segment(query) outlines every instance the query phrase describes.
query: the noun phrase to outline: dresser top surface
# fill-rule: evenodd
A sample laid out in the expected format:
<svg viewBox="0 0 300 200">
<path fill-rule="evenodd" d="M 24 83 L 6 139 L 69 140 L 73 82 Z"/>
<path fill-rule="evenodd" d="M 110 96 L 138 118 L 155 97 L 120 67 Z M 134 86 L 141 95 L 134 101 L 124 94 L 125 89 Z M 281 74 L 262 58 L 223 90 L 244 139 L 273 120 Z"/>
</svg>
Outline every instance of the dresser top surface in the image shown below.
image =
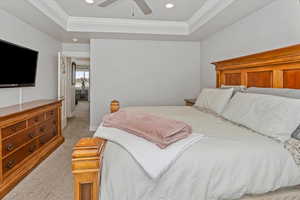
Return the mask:
<svg viewBox="0 0 300 200">
<path fill-rule="evenodd" d="M 14 105 L 0 108 L 0 120 L 5 117 L 19 113 L 25 112 L 41 107 L 53 104 L 58 103 L 62 101 L 61 99 L 49 99 L 47 100 L 37 100 L 28 102 L 21 104 Z"/>
</svg>

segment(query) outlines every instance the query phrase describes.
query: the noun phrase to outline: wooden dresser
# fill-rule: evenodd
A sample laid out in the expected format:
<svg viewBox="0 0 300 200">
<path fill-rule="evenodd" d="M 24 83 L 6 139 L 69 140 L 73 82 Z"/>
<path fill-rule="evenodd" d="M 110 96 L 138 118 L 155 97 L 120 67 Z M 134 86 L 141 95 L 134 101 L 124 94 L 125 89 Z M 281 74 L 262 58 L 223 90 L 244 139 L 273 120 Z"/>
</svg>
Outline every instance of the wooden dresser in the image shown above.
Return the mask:
<svg viewBox="0 0 300 200">
<path fill-rule="evenodd" d="M 34 168 L 64 141 L 61 132 L 61 100 L 40 100 L 3 108 L 0 108 L 0 153 L 0 199 L 8 192 Z"/>
</svg>

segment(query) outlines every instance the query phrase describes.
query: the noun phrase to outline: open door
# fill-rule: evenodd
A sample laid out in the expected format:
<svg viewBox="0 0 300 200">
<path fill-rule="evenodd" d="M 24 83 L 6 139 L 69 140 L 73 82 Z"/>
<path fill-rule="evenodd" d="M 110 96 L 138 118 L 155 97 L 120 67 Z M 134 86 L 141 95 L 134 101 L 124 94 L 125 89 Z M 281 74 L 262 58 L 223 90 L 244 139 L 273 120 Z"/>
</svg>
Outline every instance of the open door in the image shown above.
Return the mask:
<svg viewBox="0 0 300 200">
<path fill-rule="evenodd" d="M 66 57 L 62 56 L 61 52 L 59 52 L 58 55 L 58 98 L 63 99 L 62 103 L 62 107 L 61 111 L 62 111 L 61 115 L 62 119 L 61 118 L 62 124 L 62 129 L 66 127 L 67 125 L 67 117 L 66 102 L 67 86 L 66 88 L 67 80 Z"/>
</svg>

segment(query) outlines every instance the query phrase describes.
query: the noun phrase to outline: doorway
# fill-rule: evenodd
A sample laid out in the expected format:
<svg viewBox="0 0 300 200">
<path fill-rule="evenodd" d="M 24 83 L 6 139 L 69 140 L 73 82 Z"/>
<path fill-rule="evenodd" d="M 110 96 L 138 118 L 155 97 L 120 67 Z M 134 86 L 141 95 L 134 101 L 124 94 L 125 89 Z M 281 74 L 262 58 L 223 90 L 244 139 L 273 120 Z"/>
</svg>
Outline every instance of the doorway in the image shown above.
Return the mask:
<svg viewBox="0 0 300 200">
<path fill-rule="evenodd" d="M 72 57 L 71 56 L 72 64 L 72 82 L 74 86 L 72 89 L 74 92 L 74 96 L 72 96 L 72 97 L 74 101 L 74 107 L 72 110 L 72 117 L 75 117 L 83 119 L 83 118 L 88 121 L 89 121 L 89 117 L 90 97 L 90 59 L 85 57 L 78 58 Z"/>
<path fill-rule="evenodd" d="M 89 60 L 85 59 L 84 58 L 85 63 L 79 62 L 82 65 L 76 65 L 75 82 L 75 104 L 76 106 L 74 116 L 77 117 L 83 118 L 85 115 L 85 118 L 89 119 L 89 114 L 90 94 L 90 71 Z M 78 60 L 77 58 L 77 62 L 78 64 Z"/>
<path fill-rule="evenodd" d="M 60 91 L 64 91 L 63 96 L 61 92 L 61 94 L 58 96 L 63 97 L 64 101 L 64 109 L 65 122 L 63 126 L 65 128 L 67 125 L 69 120 L 71 120 L 74 118 L 79 118 L 89 123 L 89 119 L 90 101 L 89 103 L 90 95 L 90 57 L 77 57 L 73 56 L 63 55 L 61 57 L 62 63 L 62 72 L 60 76 L 64 81 L 60 82 L 64 84 L 59 84 Z"/>
</svg>

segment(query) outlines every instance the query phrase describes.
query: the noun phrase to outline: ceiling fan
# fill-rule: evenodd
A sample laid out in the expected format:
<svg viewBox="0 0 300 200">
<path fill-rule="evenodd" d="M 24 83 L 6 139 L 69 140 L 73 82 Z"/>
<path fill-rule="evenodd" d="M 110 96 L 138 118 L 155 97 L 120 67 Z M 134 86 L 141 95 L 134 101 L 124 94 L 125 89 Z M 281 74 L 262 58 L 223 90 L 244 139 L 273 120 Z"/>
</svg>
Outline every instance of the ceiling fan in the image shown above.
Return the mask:
<svg viewBox="0 0 300 200">
<path fill-rule="evenodd" d="M 152 13 L 152 10 L 146 2 L 145 0 L 133 0 L 145 15 L 148 15 Z M 106 7 L 112 4 L 117 1 L 119 0 L 105 0 L 105 1 L 97 5 L 100 7 Z"/>
</svg>

